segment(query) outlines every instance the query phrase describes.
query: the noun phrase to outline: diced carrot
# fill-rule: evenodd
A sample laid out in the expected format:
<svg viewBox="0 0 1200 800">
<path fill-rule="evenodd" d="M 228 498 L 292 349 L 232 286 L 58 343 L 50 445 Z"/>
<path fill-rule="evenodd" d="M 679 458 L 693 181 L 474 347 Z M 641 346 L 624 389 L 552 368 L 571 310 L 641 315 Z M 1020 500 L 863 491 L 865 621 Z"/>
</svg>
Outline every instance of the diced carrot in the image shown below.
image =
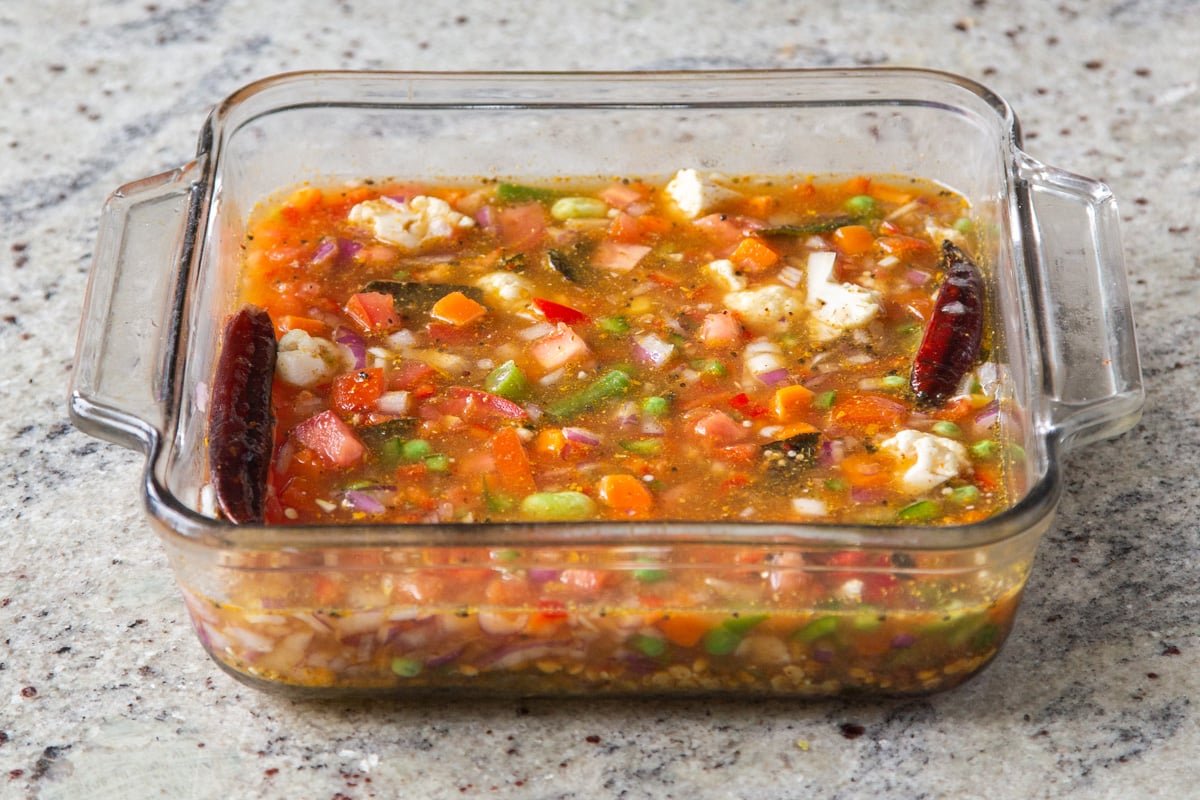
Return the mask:
<svg viewBox="0 0 1200 800">
<path fill-rule="evenodd" d="M 329 606 L 339 599 L 342 593 L 340 584 L 329 576 L 319 574 L 314 577 L 313 596 L 317 606 L 322 607 Z"/>
<path fill-rule="evenodd" d="M 597 483 L 597 496 L 603 503 L 617 511 L 633 516 L 643 515 L 652 510 L 654 504 L 653 497 L 643 481 L 632 475 L 626 474 L 605 474 Z"/>
<path fill-rule="evenodd" d="M 555 457 L 561 456 L 566 446 L 566 438 L 560 428 L 545 428 L 540 430 L 534 441 L 534 447 L 536 452 L 544 456 Z"/>
<path fill-rule="evenodd" d="M 777 200 L 773 197 L 769 195 L 756 195 L 747 199 L 744 205 L 746 212 L 752 216 L 762 218 L 766 218 L 775 208 L 777 204 Z"/>
<path fill-rule="evenodd" d="M 884 486 L 891 482 L 892 476 L 884 457 L 878 455 L 861 452 L 848 455 L 839 463 L 844 479 L 853 486 L 863 488 L 872 488 Z"/>
<path fill-rule="evenodd" d="M 731 261 L 745 272 L 752 274 L 762 272 L 769 269 L 779 261 L 779 254 L 760 239 L 753 236 L 748 236 L 741 241 L 730 257 Z"/>
<path fill-rule="evenodd" d="M 852 196 L 868 194 L 871 187 L 871 178 L 864 176 L 857 176 L 846 181 L 842 184 L 842 188 L 848 195 Z"/>
<path fill-rule="evenodd" d="M 277 336 L 281 336 L 285 333 L 292 330 L 302 330 L 314 336 L 325 336 L 328 332 L 329 326 L 322 321 L 308 317 L 287 314 L 279 317 L 275 322 Z"/>
<path fill-rule="evenodd" d="M 322 201 L 322 191 L 315 187 L 305 187 L 294 192 L 289 197 L 285 204 L 301 212 L 310 211 Z"/>
<path fill-rule="evenodd" d="M 682 612 L 673 612 L 660 618 L 656 624 L 658 628 L 669 641 L 681 647 L 692 647 L 696 645 L 711 626 L 708 617 L 698 614 Z"/>
<path fill-rule="evenodd" d="M 834 243 L 845 253 L 853 255 L 867 253 L 872 249 L 875 240 L 873 235 L 869 229 L 861 225 L 847 225 L 836 229 L 833 234 Z"/>
<path fill-rule="evenodd" d="M 515 428 L 505 427 L 496 432 L 492 437 L 491 446 L 501 489 L 506 493 L 521 497 L 531 494 L 537 490 L 530 464 L 522 442 Z"/>
<path fill-rule="evenodd" d="M 861 429 L 868 433 L 872 433 L 895 427 L 908 415 L 908 409 L 904 404 L 887 396 L 865 393 L 860 393 L 838 398 L 831 412 L 831 419 L 839 424 Z"/>
<path fill-rule="evenodd" d="M 334 379 L 331 389 L 331 403 L 337 410 L 347 414 L 359 411 L 367 411 L 373 408 L 385 389 L 384 371 L 380 368 L 359 369 L 340 375 Z"/>
<path fill-rule="evenodd" d="M 467 326 L 487 314 L 487 308 L 459 291 L 455 291 L 448 294 L 439 299 L 430 310 L 430 314 L 434 318 L 455 326 Z"/>
<path fill-rule="evenodd" d="M 903 205 L 912 200 L 913 195 L 898 188 L 884 183 L 875 182 L 870 185 L 870 195 L 881 201 L 898 205 Z"/>
<path fill-rule="evenodd" d="M 813 392 L 802 385 L 789 385 L 776 390 L 772 403 L 772 409 L 777 419 L 783 422 L 793 422 L 801 418 L 807 413 L 811 411 Z"/>
</svg>

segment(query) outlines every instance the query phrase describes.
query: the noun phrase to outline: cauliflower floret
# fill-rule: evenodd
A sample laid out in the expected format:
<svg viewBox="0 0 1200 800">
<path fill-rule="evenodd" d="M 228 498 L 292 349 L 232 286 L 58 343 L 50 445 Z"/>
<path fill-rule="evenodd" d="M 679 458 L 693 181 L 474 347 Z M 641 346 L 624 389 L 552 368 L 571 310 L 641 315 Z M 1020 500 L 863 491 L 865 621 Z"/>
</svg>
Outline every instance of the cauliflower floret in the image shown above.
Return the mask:
<svg viewBox="0 0 1200 800">
<path fill-rule="evenodd" d="M 345 359 L 341 348 L 329 340 L 312 336 L 299 328 L 284 333 L 278 343 L 276 365 L 277 374 L 283 382 L 302 387 L 311 387 L 330 380 L 344 370 Z"/>
<path fill-rule="evenodd" d="M 740 197 L 739 193 L 717 183 L 719 176 L 715 174 L 702 175 L 693 169 L 683 169 L 678 171 L 667 185 L 665 191 L 685 217 L 694 219 L 710 212 L 722 203 Z"/>
<path fill-rule="evenodd" d="M 473 227 L 474 220 L 454 210 L 446 201 L 433 197 L 418 195 L 403 203 L 386 197 L 357 204 L 349 211 L 349 221 L 371 229 L 376 239 L 415 252 L 428 244 L 453 236 L 458 230 Z"/>
<path fill-rule="evenodd" d="M 737 313 L 745 326 L 753 332 L 760 335 L 785 332 L 792 322 L 799 318 L 804 309 L 803 304 L 798 293 L 781 285 L 768 285 L 757 288 L 725 294 L 724 301 L 726 306 Z"/>
<path fill-rule="evenodd" d="M 729 259 L 720 259 L 709 263 L 704 267 L 716 284 L 728 292 L 743 291 L 747 286 L 747 279 L 737 273 L 735 265 Z"/>
<path fill-rule="evenodd" d="M 894 436 L 880 443 L 881 448 L 891 451 L 904 460 L 915 459 L 914 463 L 907 469 L 901 479 L 905 487 L 915 494 L 923 493 L 958 475 L 971 467 L 967 449 L 960 443 L 952 439 L 910 429 L 900 431 Z"/>
<path fill-rule="evenodd" d="M 495 305 L 510 312 L 522 312 L 528 309 L 533 293 L 529 282 L 524 278 L 511 272 L 498 271 L 486 274 L 477 280 L 476 284 Z"/>
<path fill-rule="evenodd" d="M 881 296 L 878 292 L 850 283 L 837 283 L 831 278 L 837 255 L 828 250 L 810 253 L 807 266 L 807 304 L 812 309 L 818 337 L 824 340 L 834 338 L 845 330 L 866 327 L 882 310 L 880 303 Z"/>
</svg>

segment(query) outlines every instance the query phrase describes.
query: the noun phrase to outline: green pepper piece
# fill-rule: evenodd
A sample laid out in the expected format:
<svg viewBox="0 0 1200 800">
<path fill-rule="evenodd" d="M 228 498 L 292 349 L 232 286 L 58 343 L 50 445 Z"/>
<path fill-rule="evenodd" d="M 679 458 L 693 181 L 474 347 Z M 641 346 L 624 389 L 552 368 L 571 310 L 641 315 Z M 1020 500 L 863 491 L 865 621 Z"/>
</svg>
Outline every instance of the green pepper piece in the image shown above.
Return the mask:
<svg viewBox="0 0 1200 800">
<path fill-rule="evenodd" d="M 753 628 L 770 617 L 766 614 L 754 614 L 752 615 L 739 615 L 726 620 L 722 623 L 723 627 L 739 636 L 744 636 Z"/>
<path fill-rule="evenodd" d="M 899 511 L 897 515 L 900 521 L 912 523 L 929 522 L 936 518 L 941 512 L 940 506 L 932 500 L 921 500 L 910 504 Z"/>
<path fill-rule="evenodd" d="M 793 634 L 793 638 L 806 642 L 812 642 L 831 635 L 836 632 L 838 625 L 838 618 L 834 615 L 815 618 Z"/>
<path fill-rule="evenodd" d="M 589 519 L 595 515 L 595 502 L 585 494 L 575 491 L 563 491 L 559 492 L 541 492 L 528 495 L 521 501 L 520 510 L 523 515 L 536 520 L 551 521 L 569 521 Z"/>
<path fill-rule="evenodd" d="M 631 379 L 629 373 L 615 369 L 608 372 L 577 394 L 558 400 L 545 410 L 548 415 L 557 420 L 569 419 L 590 409 L 604 400 L 624 394 L 630 387 Z"/>
<path fill-rule="evenodd" d="M 640 582 L 645 583 L 653 583 L 665 580 L 669 577 L 669 572 L 663 569 L 651 568 L 645 568 L 632 571 L 634 578 Z"/>
<path fill-rule="evenodd" d="M 556 196 L 555 192 L 543 188 L 502 182 L 498 185 L 496 196 L 499 201 L 507 203 L 517 203 L 534 201 L 544 203 L 552 201 Z"/>
<path fill-rule="evenodd" d="M 495 368 L 484 379 L 484 389 L 493 394 L 515 401 L 520 401 L 528 394 L 530 387 L 528 380 L 522 371 L 512 359 Z"/>
<path fill-rule="evenodd" d="M 667 643 L 664 639 L 640 634 L 637 634 L 630 638 L 630 643 L 637 651 L 650 658 L 656 658 L 662 656 L 667 650 Z"/>
<path fill-rule="evenodd" d="M 391 669 L 393 673 L 401 677 L 408 678 L 417 676 L 423 670 L 423 664 L 419 661 L 413 658 L 407 657 L 395 657 L 391 662 Z"/>
<path fill-rule="evenodd" d="M 703 636 L 702 643 L 705 650 L 709 655 L 726 655 L 733 652 L 740 642 L 742 637 L 737 633 L 722 626 L 711 629 Z"/>
</svg>

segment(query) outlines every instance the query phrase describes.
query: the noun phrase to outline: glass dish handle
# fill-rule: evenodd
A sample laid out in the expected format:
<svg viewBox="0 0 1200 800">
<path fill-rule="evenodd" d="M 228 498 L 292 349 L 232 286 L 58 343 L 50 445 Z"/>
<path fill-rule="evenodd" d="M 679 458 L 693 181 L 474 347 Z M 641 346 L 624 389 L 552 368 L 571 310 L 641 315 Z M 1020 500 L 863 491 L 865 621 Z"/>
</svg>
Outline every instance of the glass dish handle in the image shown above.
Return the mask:
<svg viewBox="0 0 1200 800">
<path fill-rule="evenodd" d="M 1134 426 L 1140 418 L 1144 394 L 1118 224 L 1119 219 L 1114 196 L 1105 184 L 1044 165 L 1024 155 L 1020 172 L 1029 185 L 1032 204 L 1030 211 L 1040 259 L 1040 294 L 1035 292 L 1042 306 L 1044 360 L 1051 407 L 1049 417 L 1066 449 L 1121 434 Z"/>
<path fill-rule="evenodd" d="M 198 191 L 199 163 L 194 161 L 180 168 L 122 186 L 108 198 L 102 210 L 92 270 L 85 297 L 68 408 L 75 424 L 87 433 L 136 449 L 151 449 L 164 429 L 165 400 L 169 389 L 164 361 L 176 306 L 173 299 L 180 275 L 180 264 L 192 241 L 188 223 L 192 198 Z"/>
</svg>

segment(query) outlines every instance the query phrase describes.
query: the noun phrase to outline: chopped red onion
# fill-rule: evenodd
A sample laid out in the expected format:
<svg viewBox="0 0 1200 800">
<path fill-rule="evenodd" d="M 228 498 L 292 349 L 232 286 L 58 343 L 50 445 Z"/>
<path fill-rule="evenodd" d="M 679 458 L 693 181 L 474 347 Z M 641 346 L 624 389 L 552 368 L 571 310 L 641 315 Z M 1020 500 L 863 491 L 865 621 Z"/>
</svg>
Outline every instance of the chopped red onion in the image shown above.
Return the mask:
<svg viewBox="0 0 1200 800">
<path fill-rule="evenodd" d="M 916 643 L 916 636 L 908 632 L 902 632 L 895 635 L 891 642 L 892 649 L 904 649 L 910 647 Z"/>
<path fill-rule="evenodd" d="M 599 435 L 587 429 L 580 427 L 569 427 L 562 428 L 562 432 L 565 439 L 569 441 L 590 446 L 595 446 L 599 444 L 601 440 Z"/>
<path fill-rule="evenodd" d="M 351 351 L 355 360 L 354 369 L 361 369 L 365 367 L 366 363 L 366 345 L 364 339 L 351 329 L 344 327 L 340 327 L 335 330 L 334 337 L 336 342 L 345 346 Z"/>
<path fill-rule="evenodd" d="M 381 513 L 386 510 L 385 506 L 375 498 L 365 492 L 354 490 L 347 490 L 344 496 L 348 504 L 355 510 L 367 513 Z"/>
<path fill-rule="evenodd" d="M 775 386 L 788 378 L 790 372 L 785 368 L 778 368 L 756 375 L 759 380 L 766 385 L 771 386 Z"/>
<path fill-rule="evenodd" d="M 643 434 L 653 436 L 660 436 L 665 434 L 665 426 L 659 420 L 649 417 L 642 422 L 641 430 Z"/>
<path fill-rule="evenodd" d="M 629 426 L 634 424 L 639 420 L 640 416 L 636 402 L 630 401 L 624 401 L 618 408 L 615 414 L 615 420 L 618 425 L 623 426 Z"/>
<path fill-rule="evenodd" d="M 481 229 L 491 232 L 497 229 L 497 225 L 495 211 L 493 207 L 489 205 L 483 205 L 474 215 L 474 219 Z"/>
<path fill-rule="evenodd" d="M 1000 407 L 998 402 L 993 401 L 985 406 L 974 418 L 974 425 L 977 431 L 982 432 L 989 430 L 999 417 Z"/>
<path fill-rule="evenodd" d="M 885 498 L 886 494 L 882 489 L 871 487 L 853 487 L 850 491 L 850 499 L 856 503 L 875 503 Z"/>
<path fill-rule="evenodd" d="M 339 250 L 338 244 L 336 240 L 331 238 L 325 238 L 321 242 L 314 253 L 310 263 L 315 266 L 322 266 L 331 260 L 338 254 Z"/>
<path fill-rule="evenodd" d="M 824 647 L 818 647 L 813 649 L 812 654 L 812 659 L 820 663 L 830 663 L 833 659 L 834 653 L 831 649 Z"/>
<path fill-rule="evenodd" d="M 905 274 L 906 280 L 911 284 L 915 286 L 922 286 L 929 281 L 931 275 L 923 271 L 915 269 L 910 269 Z"/>
<path fill-rule="evenodd" d="M 409 392 L 400 390 L 384 392 L 376 402 L 376 409 L 381 413 L 399 416 L 403 416 L 408 413 L 409 407 Z"/>
<path fill-rule="evenodd" d="M 635 338 L 634 356 L 636 360 L 659 368 L 669 360 L 675 349 L 674 345 L 665 341 L 653 333 L 648 333 Z"/>
<path fill-rule="evenodd" d="M 535 568 L 527 569 L 527 575 L 530 580 L 537 583 L 542 583 L 559 580 L 560 575 L 560 571 L 555 569 Z"/>
<path fill-rule="evenodd" d="M 363 249 L 364 245 L 361 243 L 350 239 L 338 238 L 338 250 L 339 264 L 343 264 Z"/>
</svg>

